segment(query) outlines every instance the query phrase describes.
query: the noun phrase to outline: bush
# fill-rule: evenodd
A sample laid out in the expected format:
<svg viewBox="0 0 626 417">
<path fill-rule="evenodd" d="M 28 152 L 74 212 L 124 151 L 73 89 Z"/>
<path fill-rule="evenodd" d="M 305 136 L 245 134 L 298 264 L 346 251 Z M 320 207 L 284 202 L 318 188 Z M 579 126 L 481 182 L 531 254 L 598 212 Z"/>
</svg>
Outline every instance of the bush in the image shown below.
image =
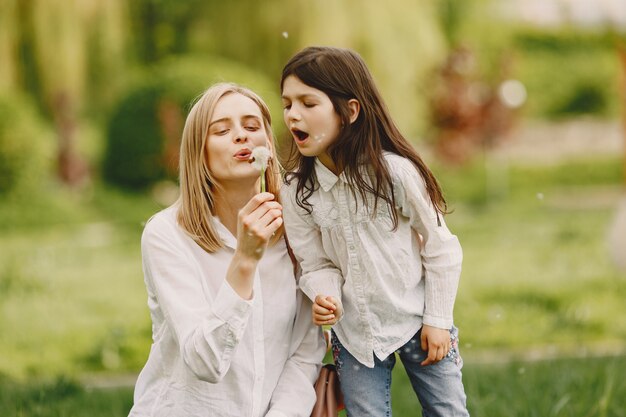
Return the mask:
<svg viewBox="0 0 626 417">
<path fill-rule="evenodd" d="M 163 63 L 145 76 L 146 81 L 141 82 L 129 91 L 114 110 L 107 127 L 107 141 L 102 166 L 104 179 L 113 184 L 127 188 L 138 189 L 146 188 L 163 179 L 175 179 L 177 174 L 179 142 L 187 112 L 193 99 L 202 93 L 209 85 L 222 81 L 232 81 L 251 88 L 265 99 L 271 109 L 280 109 L 277 91 L 267 79 L 255 72 L 238 64 L 217 58 L 178 58 L 177 60 Z"/>
<path fill-rule="evenodd" d="M 619 113 L 619 84 L 619 64 L 612 37 L 608 34 L 567 31 L 528 31 L 521 30 L 516 37 L 515 44 L 519 58 L 519 78 L 526 85 L 528 92 L 528 105 L 526 110 L 533 117 L 561 118 L 574 117 L 584 114 L 602 117 L 616 117 Z"/>
<path fill-rule="evenodd" d="M 0 195 L 4 196 L 21 192 L 26 192 L 36 186 L 50 167 L 51 139 L 47 135 L 32 103 L 21 97 L 11 96 L 2 96 L 0 100 Z"/>
</svg>

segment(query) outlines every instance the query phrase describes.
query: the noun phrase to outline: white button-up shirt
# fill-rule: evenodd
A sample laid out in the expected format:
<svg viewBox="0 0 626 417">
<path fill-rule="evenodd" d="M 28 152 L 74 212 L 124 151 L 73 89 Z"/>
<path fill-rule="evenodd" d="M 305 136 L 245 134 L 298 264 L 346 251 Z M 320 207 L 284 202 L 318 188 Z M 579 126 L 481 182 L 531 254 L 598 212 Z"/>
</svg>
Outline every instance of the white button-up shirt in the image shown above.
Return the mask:
<svg viewBox="0 0 626 417">
<path fill-rule="evenodd" d="M 391 174 L 398 218 L 398 228 L 392 231 L 392 219 L 387 205 L 381 200 L 374 215 L 369 214 L 358 192 L 353 192 L 343 173 L 337 177 L 317 159 L 315 165 L 316 189 L 307 201 L 313 206 L 310 214 L 296 204 L 296 179 L 282 189 L 283 214 L 290 244 L 304 272 L 298 284 L 312 301 L 316 295 L 330 295 L 342 300 L 344 315 L 333 329 L 344 347 L 361 363 L 369 367 L 374 367 L 373 353 L 382 360 L 409 341 L 423 324 L 449 330 L 453 323 L 453 309 L 461 270 L 462 252 L 458 239 L 448 229 L 441 215 L 437 215 L 428 195 L 422 177 L 409 160 L 391 153 L 384 153 Z M 373 195 L 368 195 L 368 209 L 373 210 Z"/>
<path fill-rule="evenodd" d="M 176 224 L 176 208 L 171 207 L 155 215 L 146 225 L 142 238 L 143 267 L 153 328 L 153 341 L 148 360 L 138 379 L 135 389 L 134 404 L 129 416 L 206 416 L 217 417 L 298 416 L 309 417 L 315 400 L 314 383 L 326 349 L 321 330 L 311 323 L 311 303 L 297 288 L 292 263 L 283 240 L 267 249 L 255 273 L 252 300 L 243 300 L 224 279 L 237 243 L 235 237 L 215 218 L 215 225 L 226 247 L 210 255 L 202 249 Z"/>
</svg>

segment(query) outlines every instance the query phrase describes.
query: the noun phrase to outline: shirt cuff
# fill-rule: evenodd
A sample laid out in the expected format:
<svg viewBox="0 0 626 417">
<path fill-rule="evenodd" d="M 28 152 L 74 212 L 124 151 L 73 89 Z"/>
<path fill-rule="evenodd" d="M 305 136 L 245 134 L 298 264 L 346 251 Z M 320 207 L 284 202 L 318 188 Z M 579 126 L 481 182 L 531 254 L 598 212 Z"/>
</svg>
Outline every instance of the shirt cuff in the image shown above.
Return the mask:
<svg viewBox="0 0 626 417">
<path fill-rule="evenodd" d="M 446 330 L 450 330 L 453 324 L 453 320 L 440 317 L 433 316 L 426 314 L 423 317 L 423 324 L 433 327 Z"/>
<path fill-rule="evenodd" d="M 245 326 L 252 308 L 253 299 L 245 300 L 237 294 L 226 280 L 224 280 L 215 297 L 213 308 L 214 314 L 226 323 L 228 323 L 235 328 L 241 328 Z"/>
<path fill-rule="evenodd" d="M 337 298 L 341 303 L 341 293 L 333 283 L 328 280 L 324 279 L 317 278 L 307 279 L 303 280 L 301 277 L 300 284 L 300 288 L 304 294 L 306 294 L 314 303 L 316 295 L 331 296 Z"/>
</svg>

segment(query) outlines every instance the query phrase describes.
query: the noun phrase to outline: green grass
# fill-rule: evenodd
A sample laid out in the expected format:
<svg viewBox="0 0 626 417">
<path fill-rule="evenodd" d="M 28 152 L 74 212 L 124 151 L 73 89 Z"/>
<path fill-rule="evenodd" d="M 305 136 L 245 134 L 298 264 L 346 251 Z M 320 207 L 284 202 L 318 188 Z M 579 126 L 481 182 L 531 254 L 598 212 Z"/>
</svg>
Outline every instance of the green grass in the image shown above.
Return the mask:
<svg viewBox="0 0 626 417">
<path fill-rule="evenodd" d="M 516 358 L 537 353 L 624 352 L 626 336 L 626 277 L 613 267 L 607 253 L 605 237 L 612 219 L 620 191 L 622 162 L 618 157 L 599 160 L 572 161 L 561 165 L 531 167 L 476 164 L 462 169 L 436 168 L 454 212 L 445 220 L 460 239 L 464 249 L 464 268 L 455 310 L 455 321 L 461 332 L 461 345 L 466 358 L 489 359 L 495 351 Z M 1 201 L 0 207 L 0 373 L 19 381 L 63 375 L 73 378 L 88 372 L 121 373 L 136 372 L 144 365 L 150 346 L 150 323 L 141 268 L 139 241 L 143 223 L 161 207 L 148 195 L 128 194 L 97 185 L 81 194 L 52 189 L 27 201 Z"/>
<path fill-rule="evenodd" d="M 626 371 L 626 357 L 621 357 L 605 358 L 565 359 L 550 361 L 528 362 L 515 362 L 499 365 L 486 364 L 482 365 L 467 363 L 463 369 L 463 378 L 466 391 L 468 408 L 471 415 L 485 417 L 533 417 L 566 416 L 589 417 L 626 416 L 626 383 L 623 378 Z M 392 387 L 392 405 L 395 415 L 404 416 L 420 415 L 416 411 L 419 407 L 404 371 L 396 370 Z"/>
<path fill-rule="evenodd" d="M 447 217 L 448 226 L 459 236 L 464 249 L 464 268 L 455 309 L 455 318 L 468 352 L 485 349 L 505 349 L 523 354 L 529 348 L 562 350 L 571 353 L 600 346 L 604 349 L 623 349 L 626 338 L 626 308 L 623 302 L 626 291 L 626 276 L 615 269 L 609 257 L 606 239 L 622 188 L 619 184 L 622 177 L 620 159 L 576 161 L 553 167 L 489 167 L 479 164 L 467 173 L 439 171 L 455 212 Z"/>
<path fill-rule="evenodd" d="M 623 377 L 626 372 L 626 357 L 610 357 L 608 358 L 560 359 L 555 361 L 517 362 L 499 365 L 483 365 L 466 363 L 463 372 L 468 408 L 471 415 L 485 417 L 570 417 L 626 417 L 626 382 Z M 21 417 L 105 417 L 126 416 L 132 404 L 132 388 L 86 389 L 73 380 L 61 379 L 50 382 L 32 382 L 25 384 L 0 379 L 0 410 L 4 410 L 3 415 Z M 392 387 L 392 407 L 396 416 L 420 416 L 420 406 L 399 361 L 394 371 Z"/>
</svg>

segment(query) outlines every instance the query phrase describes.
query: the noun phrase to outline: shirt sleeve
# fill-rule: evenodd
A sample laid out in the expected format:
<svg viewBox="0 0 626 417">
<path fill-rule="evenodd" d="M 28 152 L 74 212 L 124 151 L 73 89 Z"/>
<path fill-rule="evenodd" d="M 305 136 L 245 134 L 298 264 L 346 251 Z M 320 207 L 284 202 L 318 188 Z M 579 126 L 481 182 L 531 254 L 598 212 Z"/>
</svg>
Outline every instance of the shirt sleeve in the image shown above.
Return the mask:
<svg viewBox="0 0 626 417">
<path fill-rule="evenodd" d="M 403 158 L 397 158 L 401 161 L 394 161 L 388 165 L 393 166 L 394 192 L 397 207 L 401 210 L 401 214 L 409 219 L 412 228 L 420 235 L 422 243 L 420 253 L 425 273 L 425 307 L 423 319 L 423 324 L 443 329 L 450 329 L 453 323 L 453 310 L 460 277 L 462 261 L 462 249 L 456 236 L 452 234 L 445 223 L 441 214 L 437 212 L 429 197 L 424 181 L 418 171 L 411 162 Z"/>
<path fill-rule="evenodd" d="M 295 186 L 283 186 L 281 193 L 281 202 L 283 206 L 283 215 L 286 232 L 293 252 L 302 269 L 302 274 L 299 280 L 299 288 L 313 301 L 317 295 L 333 296 L 341 302 L 341 291 L 343 280 L 341 272 L 333 262 L 329 259 L 323 246 L 321 233 L 318 226 L 313 221 L 310 214 L 297 204 L 295 200 Z"/>
<path fill-rule="evenodd" d="M 244 300 L 232 289 L 225 279 L 212 300 L 207 297 L 203 288 L 200 274 L 185 252 L 180 236 L 175 230 L 174 226 L 156 217 L 147 224 L 142 237 L 142 251 L 143 265 L 146 282 L 164 316 L 166 325 L 170 327 L 180 349 L 180 354 L 186 365 L 199 379 L 213 383 L 219 382 L 228 371 L 235 351 L 243 335 L 251 313 L 252 305 L 251 300 Z"/>
<path fill-rule="evenodd" d="M 294 323 L 291 342 L 290 356 L 285 365 L 271 399 L 269 411 L 265 417 L 291 416 L 296 417 L 309 417 L 313 408 L 316 398 L 314 384 L 319 372 L 326 349 L 326 344 L 321 327 L 312 324 L 311 311 L 312 303 L 301 291 L 297 291 L 298 311 Z"/>
</svg>

